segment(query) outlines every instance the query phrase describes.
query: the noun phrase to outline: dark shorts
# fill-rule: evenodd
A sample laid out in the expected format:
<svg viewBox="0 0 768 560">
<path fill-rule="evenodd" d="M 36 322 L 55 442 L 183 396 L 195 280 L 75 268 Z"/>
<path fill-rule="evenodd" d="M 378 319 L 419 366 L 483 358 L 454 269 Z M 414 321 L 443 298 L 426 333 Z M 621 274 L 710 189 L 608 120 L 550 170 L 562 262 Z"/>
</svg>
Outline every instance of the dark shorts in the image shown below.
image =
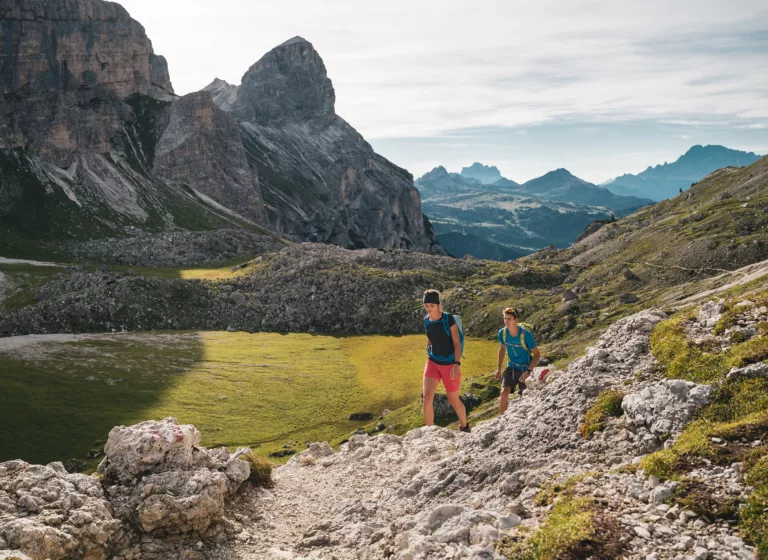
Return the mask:
<svg viewBox="0 0 768 560">
<path fill-rule="evenodd" d="M 516 387 L 519 387 L 519 392 L 522 393 L 526 388 L 526 384 L 520 381 L 520 379 L 524 374 L 526 370 L 525 369 L 521 370 L 516 368 L 507 367 L 503 373 L 502 382 L 502 387 L 510 387 L 512 392 L 514 392 Z"/>
</svg>

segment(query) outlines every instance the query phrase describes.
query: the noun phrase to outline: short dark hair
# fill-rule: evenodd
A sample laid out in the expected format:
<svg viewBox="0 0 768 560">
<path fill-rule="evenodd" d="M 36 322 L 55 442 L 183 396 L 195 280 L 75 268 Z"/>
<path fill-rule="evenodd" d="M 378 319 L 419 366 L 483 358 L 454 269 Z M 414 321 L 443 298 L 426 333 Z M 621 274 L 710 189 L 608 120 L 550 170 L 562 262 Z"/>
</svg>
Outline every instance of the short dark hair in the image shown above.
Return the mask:
<svg viewBox="0 0 768 560">
<path fill-rule="evenodd" d="M 509 308 L 504 309 L 504 315 L 511 315 L 517 319 L 519 319 L 519 313 L 516 308 L 512 307 L 507 307 Z"/>
<path fill-rule="evenodd" d="M 441 300 L 441 295 L 439 291 L 435 289 L 428 289 L 424 292 L 423 299 L 423 303 L 425 304 L 429 303 L 434 304 L 440 304 Z"/>
</svg>

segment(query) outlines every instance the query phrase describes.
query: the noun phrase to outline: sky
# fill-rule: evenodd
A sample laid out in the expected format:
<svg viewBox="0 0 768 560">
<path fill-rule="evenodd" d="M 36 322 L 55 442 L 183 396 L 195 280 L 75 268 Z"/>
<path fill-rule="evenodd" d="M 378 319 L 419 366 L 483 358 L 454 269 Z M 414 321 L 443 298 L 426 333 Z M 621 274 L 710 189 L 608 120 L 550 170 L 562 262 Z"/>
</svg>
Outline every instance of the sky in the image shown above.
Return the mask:
<svg viewBox="0 0 768 560">
<path fill-rule="evenodd" d="M 244 72 L 270 49 L 297 35 L 310 41 L 322 57 L 336 92 L 336 112 L 360 132 L 378 152 L 418 177 L 439 164 L 454 172 L 476 161 L 497 166 L 505 177 L 522 182 L 561 167 L 595 184 L 625 173 L 638 173 L 650 165 L 673 161 L 694 144 L 720 144 L 761 154 L 768 153 L 768 6 L 764 0 L 649 0 L 642 3 L 625 1 L 541 0 L 534 2 L 472 0 L 392 0 L 377 3 L 346 0 L 120 0 L 134 18 L 144 26 L 157 54 L 166 56 L 175 93 L 184 94 L 201 89 L 216 77 L 238 85 Z"/>
</svg>

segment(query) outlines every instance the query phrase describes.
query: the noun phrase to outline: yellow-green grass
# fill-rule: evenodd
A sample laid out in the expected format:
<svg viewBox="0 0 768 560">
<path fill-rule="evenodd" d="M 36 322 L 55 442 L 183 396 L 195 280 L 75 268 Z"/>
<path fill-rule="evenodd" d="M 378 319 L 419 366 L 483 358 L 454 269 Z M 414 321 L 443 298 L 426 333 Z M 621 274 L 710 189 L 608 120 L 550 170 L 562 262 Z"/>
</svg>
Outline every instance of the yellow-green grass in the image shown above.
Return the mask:
<svg viewBox="0 0 768 560">
<path fill-rule="evenodd" d="M 424 335 L 398 336 L 335 337 L 300 334 L 203 332 L 151 333 L 91 335 L 66 342 L 50 342 L 0 354 L 0 407 L 4 419 L 0 437 L 0 461 L 19 457 L 34 463 L 83 457 L 90 449 L 101 446 L 112 426 L 174 416 L 182 423 L 192 423 L 201 431 L 203 446 L 253 446 L 259 456 L 282 448 L 287 442 L 298 451 L 309 441 L 338 441 L 363 424 L 346 419 L 352 412 L 370 412 L 376 417 L 384 409 L 394 410 L 420 400 L 425 352 Z M 496 356 L 496 343 L 469 338 L 462 368 L 467 388 L 471 378 L 486 376 Z"/>
<path fill-rule="evenodd" d="M 602 392 L 598 396 L 595 402 L 587 411 L 584 418 L 584 423 L 580 426 L 579 430 L 584 438 L 588 438 L 596 432 L 604 429 L 607 421 L 612 417 L 620 417 L 623 413 L 621 404 L 625 394 L 618 390 L 610 389 Z"/>
<path fill-rule="evenodd" d="M 511 560 L 555 560 L 567 558 L 616 558 L 621 550 L 621 526 L 613 517 L 605 513 L 599 513 L 593 501 L 588 498 L 579 498 L 571 496 L 565 496 L 555 502 L 551 511 L 541 526 L 525 538 L 514 541 L 510 539 L 502 540 L 497 551 Z"/>
</svg>

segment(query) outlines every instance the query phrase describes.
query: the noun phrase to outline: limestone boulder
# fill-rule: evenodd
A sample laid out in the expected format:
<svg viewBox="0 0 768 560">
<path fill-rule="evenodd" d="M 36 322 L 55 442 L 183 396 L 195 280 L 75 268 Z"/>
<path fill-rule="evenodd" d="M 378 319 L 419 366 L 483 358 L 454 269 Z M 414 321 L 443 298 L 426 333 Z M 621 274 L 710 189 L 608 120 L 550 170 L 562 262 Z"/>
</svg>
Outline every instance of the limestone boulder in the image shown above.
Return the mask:
<svg viewBox="0 0 768 560">
<path fill-rule="evenodd" d="M 86 558 L 90 560 L 107 560 L 112 545 L 122 532 L 122 525 L 113 515 L 111 506 L 105 497 L 98 479 L 80 474 L 69 474 L 61 463 L 52 463 L 48 465 L 33 465 L 17 460 L 0 463 L 0 542 L 5 542 L 10 549 L 18 550 L 35 560 L 42 559 L 61 560 L 75 558 Z"/>
</svg>

